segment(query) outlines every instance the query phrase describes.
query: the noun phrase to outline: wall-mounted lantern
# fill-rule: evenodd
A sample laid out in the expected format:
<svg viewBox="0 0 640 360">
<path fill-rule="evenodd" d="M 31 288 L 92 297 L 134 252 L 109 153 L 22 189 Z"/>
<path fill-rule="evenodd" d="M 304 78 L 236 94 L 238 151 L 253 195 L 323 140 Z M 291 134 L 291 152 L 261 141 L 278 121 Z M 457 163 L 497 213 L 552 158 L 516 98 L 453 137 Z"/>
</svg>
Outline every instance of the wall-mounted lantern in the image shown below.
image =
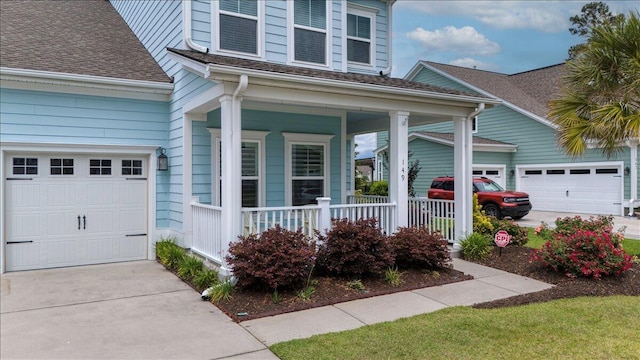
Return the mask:
<svg viewBox="0 0 640 360">
<path fill-rule="evenodd" d="M 168 169 L 168 158 L 166 155 L 166 149 L 161 147 L 158 150 L 160 154 L 157 158 L 157 170 L 162 171 L 167 171 Z"/>
<path fill-rule="evenodd" d="M 630 173 L 630 166 L 629 168 L 628 166 L 624 168 L 624 175 L 629 175 Z"/>
</svg>

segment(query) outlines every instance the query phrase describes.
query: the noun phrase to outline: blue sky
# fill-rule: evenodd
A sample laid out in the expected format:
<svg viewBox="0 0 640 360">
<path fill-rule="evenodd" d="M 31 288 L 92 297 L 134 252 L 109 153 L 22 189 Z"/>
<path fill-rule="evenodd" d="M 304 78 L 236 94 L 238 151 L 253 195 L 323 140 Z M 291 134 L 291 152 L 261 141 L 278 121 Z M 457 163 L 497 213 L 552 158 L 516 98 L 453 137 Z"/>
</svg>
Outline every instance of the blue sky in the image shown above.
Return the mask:
<svg viewBox="0 0 640 360">
<path fill-rule="evenodd" d="M 582 6 L 591 1 L 472 1 L 398 0 L 393 7 L 393 64 L 392 77 L 403 77 L 420 60 L 425 60 L 510 74 L 526 71 L 560 63 L 566 59 L 568 47 L 586 40 L 576 35 L 571 35 L 568 30 L 571 16 L 580 14 Z M 370 156 L 375 148 L 375 134 L 357 135 L 359 158 Z M 604 1 L 613 13 L 627 13 L 640 10 L 640 1 Z"/>
</svg>

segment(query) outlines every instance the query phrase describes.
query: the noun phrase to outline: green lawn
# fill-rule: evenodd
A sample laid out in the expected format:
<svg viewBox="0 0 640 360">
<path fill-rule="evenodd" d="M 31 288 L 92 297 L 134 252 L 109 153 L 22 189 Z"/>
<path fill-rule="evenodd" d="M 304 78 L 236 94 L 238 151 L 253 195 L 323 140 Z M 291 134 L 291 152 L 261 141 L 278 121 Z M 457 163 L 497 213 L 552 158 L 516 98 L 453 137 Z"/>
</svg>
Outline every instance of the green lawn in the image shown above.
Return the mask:
<svg viewBox="0 0 640 360">
<path fill-rule="evenodd" d="M 640 256 L 640 240 L 634 239 L 625 238 L 622 244 L 624 249 L 627 253 L 631 255 Z M 540 237 L 536 235 L 533 228 L 528 228 L 528 241 L 525 246 L 532 248 L 537 249 L 541 248 L 545 241 Z"/>
<path fill-rule="evenodd" d="M 496 309 L 476 309 L 468 307 L 453 307 L 436 312 L 360 328 L 355 330 L 315 336 L 308 339 L 296 340 L 273 345 L 269 348 L 282 359 L 544 359 L 548 358 L 577 359 L 640 359 L 640 297 L 615 296 L 611 297 L 588 297 L 562 300 L 516 307 Z"/>
</svg>

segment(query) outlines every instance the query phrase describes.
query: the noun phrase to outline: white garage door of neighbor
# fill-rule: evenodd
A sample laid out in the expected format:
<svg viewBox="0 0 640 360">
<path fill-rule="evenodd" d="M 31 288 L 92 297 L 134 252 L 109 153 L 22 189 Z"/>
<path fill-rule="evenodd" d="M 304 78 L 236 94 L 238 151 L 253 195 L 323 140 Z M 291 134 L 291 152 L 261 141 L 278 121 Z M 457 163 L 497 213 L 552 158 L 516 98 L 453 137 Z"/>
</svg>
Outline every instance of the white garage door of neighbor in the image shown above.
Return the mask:
<svg viewBox="0 0 640 360">
<path fill-rule="evenodd" d="M 479 167 L 473 166 L 473 176 L 480 177 L 480 176 L 488 178 L 499 184 L 501 187 L 505 188 L 506 184 L 504 173 L 504 169 L 501 167 Z"/>
<path fill-rule="evenodd" d="M 520 169 L 520 190 L 529 193 L 534 210 L 610 215 L 622 215 L 622 188 L 623 184 L 620 166 L 602 166 L 580 167 L 573 165 L 572 167 L 536 168 L 530 168 Z"/>
<path fill-rule="evenodd" d="M 146 259 L 147 255 L 147 161 L 139 155 L 134 156 L 55 154 L 18 154 L 8 156 L 5 169 L 6 217 L 6 271 L 47 268 Z"/>
</svg>

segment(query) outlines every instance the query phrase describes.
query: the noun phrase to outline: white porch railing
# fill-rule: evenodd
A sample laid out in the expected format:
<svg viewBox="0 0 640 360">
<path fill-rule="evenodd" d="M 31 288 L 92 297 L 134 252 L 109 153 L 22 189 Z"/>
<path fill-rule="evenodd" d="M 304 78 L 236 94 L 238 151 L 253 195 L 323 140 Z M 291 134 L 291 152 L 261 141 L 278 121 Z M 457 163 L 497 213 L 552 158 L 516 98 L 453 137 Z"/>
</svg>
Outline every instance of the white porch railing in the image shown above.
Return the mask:
<svg viewBox="0 0 640 360">
<path fill-rule="evenodd" d="M 416 197 L 409 199 L 409 206 L 408 211 L 409 217 L 408 222 L 408 226 L 425 227 L 431 232 L 438 231 L 447 239 L 449 243 L 453 243 L 455 238 L 454 223 L 454 201 L 452 200 L 429 199 L 429 198 Z"/>
<path fill-rule="evenodd" d="M 320 208 L 317 204 L 307 206 L 285 207 L 242 208 L 242 213 L 243 225 L 242 234 L 246 236 L 250 234 L 259 234 L 278 225 L 290 231 L 296 231 L 301 228 L 304 234 L 310 237 L 314 237 L 314 230 L 318 229 Z"/>
<path fill-rule="evenodd" d="M 315 230 L 323 231 L 331 228 L 331 219 L 342 219 L 346 218 L 352 221 L 365 218 L 377 218 L 380 230 L 387 234 L 392 234 L 396 228 L 396 204 L 392 203 L 382 202 L 386 197 L 363 198 L 372 202 L 332 205 L 329 198 L 318 199 L 318 205 L 253 208 L 245 208 L 241 209 L 242 223 L 242 229 L 238 229 L 238 234 L 222 234 L 222 208 L 214 206 L 192 202 L 193 220 L 192 251 L 218 264 L 224 264 L 224 259 L 227 253 L 229 242 L 236 240 L 238 235 L 258 234 L 277 225 L 291 231 L 302 229 L 304 234 L 312 238 L 316 236 Z M 454 242 L 454 223 L 453 200 L 437 200 L 425 198 L 411 198 L 408 204 L 409 212 L 408 226 L 417 226 L 426 227 L 431 231 L 439 231 L 450 242 Z"/>
<path fill-rule="evenodd" d="M 370 195 L 347 195 L 347 204 L 365 204 L 388 203 L 388 196 Z"/>
<path fill-rule="evenodd" d="M 221 222 L 222 208 L 220 207 L 192 202 L 191 204 L 193 215 L 193 229 L 191 250 L 199 255 L 219 264 L 222 264 L 228 248 L 229 239 L 223 244 L 221 229 Z"/>
</svg>

